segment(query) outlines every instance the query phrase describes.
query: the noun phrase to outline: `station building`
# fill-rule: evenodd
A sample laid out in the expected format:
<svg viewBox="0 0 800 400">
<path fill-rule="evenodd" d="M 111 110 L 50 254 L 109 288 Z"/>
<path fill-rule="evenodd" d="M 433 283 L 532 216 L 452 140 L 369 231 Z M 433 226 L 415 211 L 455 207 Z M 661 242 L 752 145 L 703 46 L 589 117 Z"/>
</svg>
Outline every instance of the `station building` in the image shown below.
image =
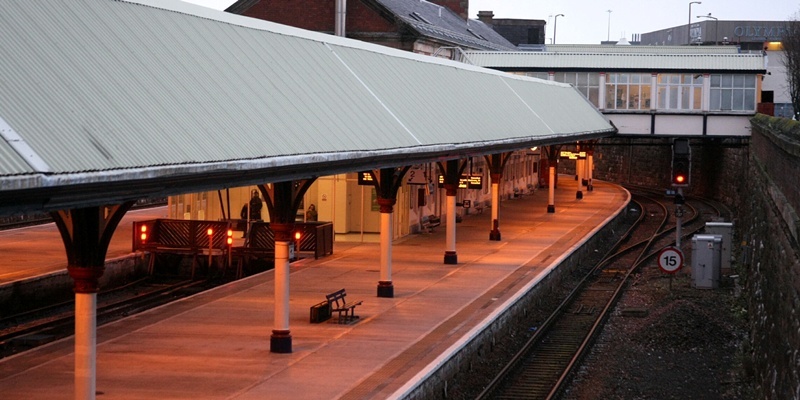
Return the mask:
<svg viewBox="0 0 800 400">
<path fill-rule="evenodd" d="M 650 136 L 692 136 L 741 137 L 749 135 L 749 118 L 753 116 L 762 100 L 762 79 L 766 71 L 764 62 L 765 58 L 761 53 L 741 54 L 736 46 L 666 46 L 546 45 L 539 51 L 496 52 L 486 51 L 466 51 L 462 60 L 466 63 L 531 77 L 571 84 L 614 123 L 619 130 L 619 135 Z"/>
<path fill-rule="evenodd" d="M 740 53 L 764 54 L 766 72 L 762 77 L 761 98 L 759 112 L 780 117 L 792 118 L 793 114 L 784 63 L 784 54 L 781 42 L 787 30 L 786 21 L 758 21 L 738 20 L 726 21 L 709 18 L 703 18 L 697 22 L 640 34 L 641 46 L 698 46 L 702 47 L 720 45 L 732 46 L 738 49 Z"/>
</svg>

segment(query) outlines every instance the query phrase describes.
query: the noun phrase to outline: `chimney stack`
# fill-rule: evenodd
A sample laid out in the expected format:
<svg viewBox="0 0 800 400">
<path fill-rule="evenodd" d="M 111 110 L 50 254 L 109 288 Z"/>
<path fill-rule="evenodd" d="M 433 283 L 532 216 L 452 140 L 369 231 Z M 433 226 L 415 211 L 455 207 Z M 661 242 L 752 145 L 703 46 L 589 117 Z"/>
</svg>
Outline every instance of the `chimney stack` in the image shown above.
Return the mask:
<svg viewBox="0 0 800 400">
<path fill-rule="evenodd" d="M 490 26 L 494 25 L 493 24 L 493 18 L 494 16 L 493 11 L 479 11 L 478 14 L 478 20 Z"/>
<path fill-rule="evenodd" d="M 427 0 L 433 3 L 445 7 L 451 10 L 457 14 L 463 19 L 466 20 L 470 17 L 468 15 L 469 1 L 467 0 Z"/>
</svg>

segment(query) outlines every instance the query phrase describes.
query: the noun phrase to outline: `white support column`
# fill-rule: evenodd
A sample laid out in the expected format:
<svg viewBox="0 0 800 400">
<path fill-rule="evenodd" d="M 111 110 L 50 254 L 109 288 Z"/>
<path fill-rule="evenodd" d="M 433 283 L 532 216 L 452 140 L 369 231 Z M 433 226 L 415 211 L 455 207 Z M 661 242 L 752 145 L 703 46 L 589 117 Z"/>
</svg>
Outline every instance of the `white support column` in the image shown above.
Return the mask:
<svg viewBox="0 0 800 400">
<path fill-rule="evenodd" d="M 583 199 L 583 183 L 584 169 L 585 159 L 576 159 L 576 170 L 578 177 L 577 182 L 578 180 L 578 185 L 576 195 L 576 199 Z"/>
<path fill-rule="evenodd" d="M 650 109 L 654 110 L 658 108 L 658 89 L 657 85 L 658 81 L 657 79 L 658 73 L 651 73 L 650 96 Z"/>
<path fill-rule="evenodd" d="M 606 93 L 606 76 L 605 72 L 600 72 L 599 75 L 598 103 L 598 107 L 601 111 L 605 109 Z"/>
<path fill-rule="evenodd" d="M 391 281 L 392 257 L 392 244 L 391 240 L 392 232 L 392 214 L 388 213 L 381 213 L 380 217 L 381 219 L 380 237 L 381 251 L 380 259 L 381 269 L 380 277 L 381 281 Z"/>
<path fill-rule="evenodd" d="M 75 293 L 75 364 L 74 369 L 75 399 L 84 400 L 94 400 L 96 396 L 96 313 L 97 297 L 96 293 Z"/>
<path fill-rule="evenodd" d="M 588 153 L 587 164 L 587 176 L 588 186 L 587 191 L 593 191 L 593 151 Z"/>
<path fill-rule="evenodd" d="M 499 215 L 499 209 L 498 211 L 499 205 L 499 182 L 494 182 L 493 180 L 492 185 L 492 216 L 492 220 L 498 219 Z"/>
<path fill-rule="evenodd" d="M 499 229 L 499 196 L 500 178 L 498 173 L 498 177 L 493 175 L 492 184 L 492 194 L 491 215 L 490 240 L 501 241 L 501 235 Z"/>
<path fill-rule="evenodd" d="M 444 260 L 444 264 L 457 264 L 456 241 L 456 196 L 455 194 L 456 190 L 447 189 L 446 206 L 447 217 L 446 234 L 446 246 Z"/>
<path fill-rule="evenodd" d="M 710 74 L 703 74 L 702 102 L 702 106 L 701 107 L 702 111 L 710 111 L 711 83 Z"/>
<path fill-rule="evenodd" d="M 378 201 L 381 207 L 380 220 L 381 225 L 380 230 L 380 278 L 377 289 L 377 297 L 393 298 L 392 265 L 392 260 L 393 212 L 394 199 L 379 199 Z"/>
<path fill-rule="evenodd" d="M 555 186 L 555 181 L 556 175 L 555 170 L 555 166 L 549 163 L 549 179 L 548 183 L 549 183 L 548 205 L 547 212 L 550 213 L 555 213 L 555 192 L 554 194 Z"/>
<path fill-rule="evenodd" d="M 274 324 L 270 344 L 271 346 L 270 351 L 276 353 L 292 353 L 292 346 L 289 325 L 290 272 L 289 255 L 289 246 L 290 242 L 287 240 L 279 240 L 279 236 L 283 236 L 277 226 L 273 226 L 276 235 L 275 246 L 274 275 Z M 283 233 L 288 235 L 288 231 Z"/>
</svg>

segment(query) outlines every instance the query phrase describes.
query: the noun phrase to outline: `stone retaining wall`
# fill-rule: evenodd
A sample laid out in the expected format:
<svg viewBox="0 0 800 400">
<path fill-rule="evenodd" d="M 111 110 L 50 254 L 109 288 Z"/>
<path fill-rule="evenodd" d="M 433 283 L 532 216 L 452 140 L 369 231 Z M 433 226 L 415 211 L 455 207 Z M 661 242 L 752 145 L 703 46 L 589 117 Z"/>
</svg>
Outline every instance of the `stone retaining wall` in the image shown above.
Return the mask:
<svg viewBox="0 0 800 400">
<path fill-rule="evenodd" d="M 800 277 L 800 249 L 798 242 L 800 223 L 797 212 L 800 207 L 800 124 L 794 121 L 758 115 L 753 121 L 750 164 L 745 195 L 740 204 L 741 230 L 743 248 L 741 260 L 750 330 L 750 345 L 746 353 L 748 372 L 756 386 L 756 399 L 800 399 Z"/>
</svg>

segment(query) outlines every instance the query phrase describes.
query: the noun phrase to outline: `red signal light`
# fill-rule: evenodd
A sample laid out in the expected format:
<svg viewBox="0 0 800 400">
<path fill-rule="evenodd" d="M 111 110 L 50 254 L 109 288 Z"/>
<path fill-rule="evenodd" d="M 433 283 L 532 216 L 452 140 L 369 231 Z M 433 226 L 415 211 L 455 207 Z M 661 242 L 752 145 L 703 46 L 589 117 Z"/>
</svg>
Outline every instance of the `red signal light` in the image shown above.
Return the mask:
<svg viewBox="0 0 800 400">
<path fill-rule="evenodd" d="M 675 178 L 676 183 L 681 184 L 685 182 L 685 177 L 682 175 L 677 175 Z"/>
</svg>

